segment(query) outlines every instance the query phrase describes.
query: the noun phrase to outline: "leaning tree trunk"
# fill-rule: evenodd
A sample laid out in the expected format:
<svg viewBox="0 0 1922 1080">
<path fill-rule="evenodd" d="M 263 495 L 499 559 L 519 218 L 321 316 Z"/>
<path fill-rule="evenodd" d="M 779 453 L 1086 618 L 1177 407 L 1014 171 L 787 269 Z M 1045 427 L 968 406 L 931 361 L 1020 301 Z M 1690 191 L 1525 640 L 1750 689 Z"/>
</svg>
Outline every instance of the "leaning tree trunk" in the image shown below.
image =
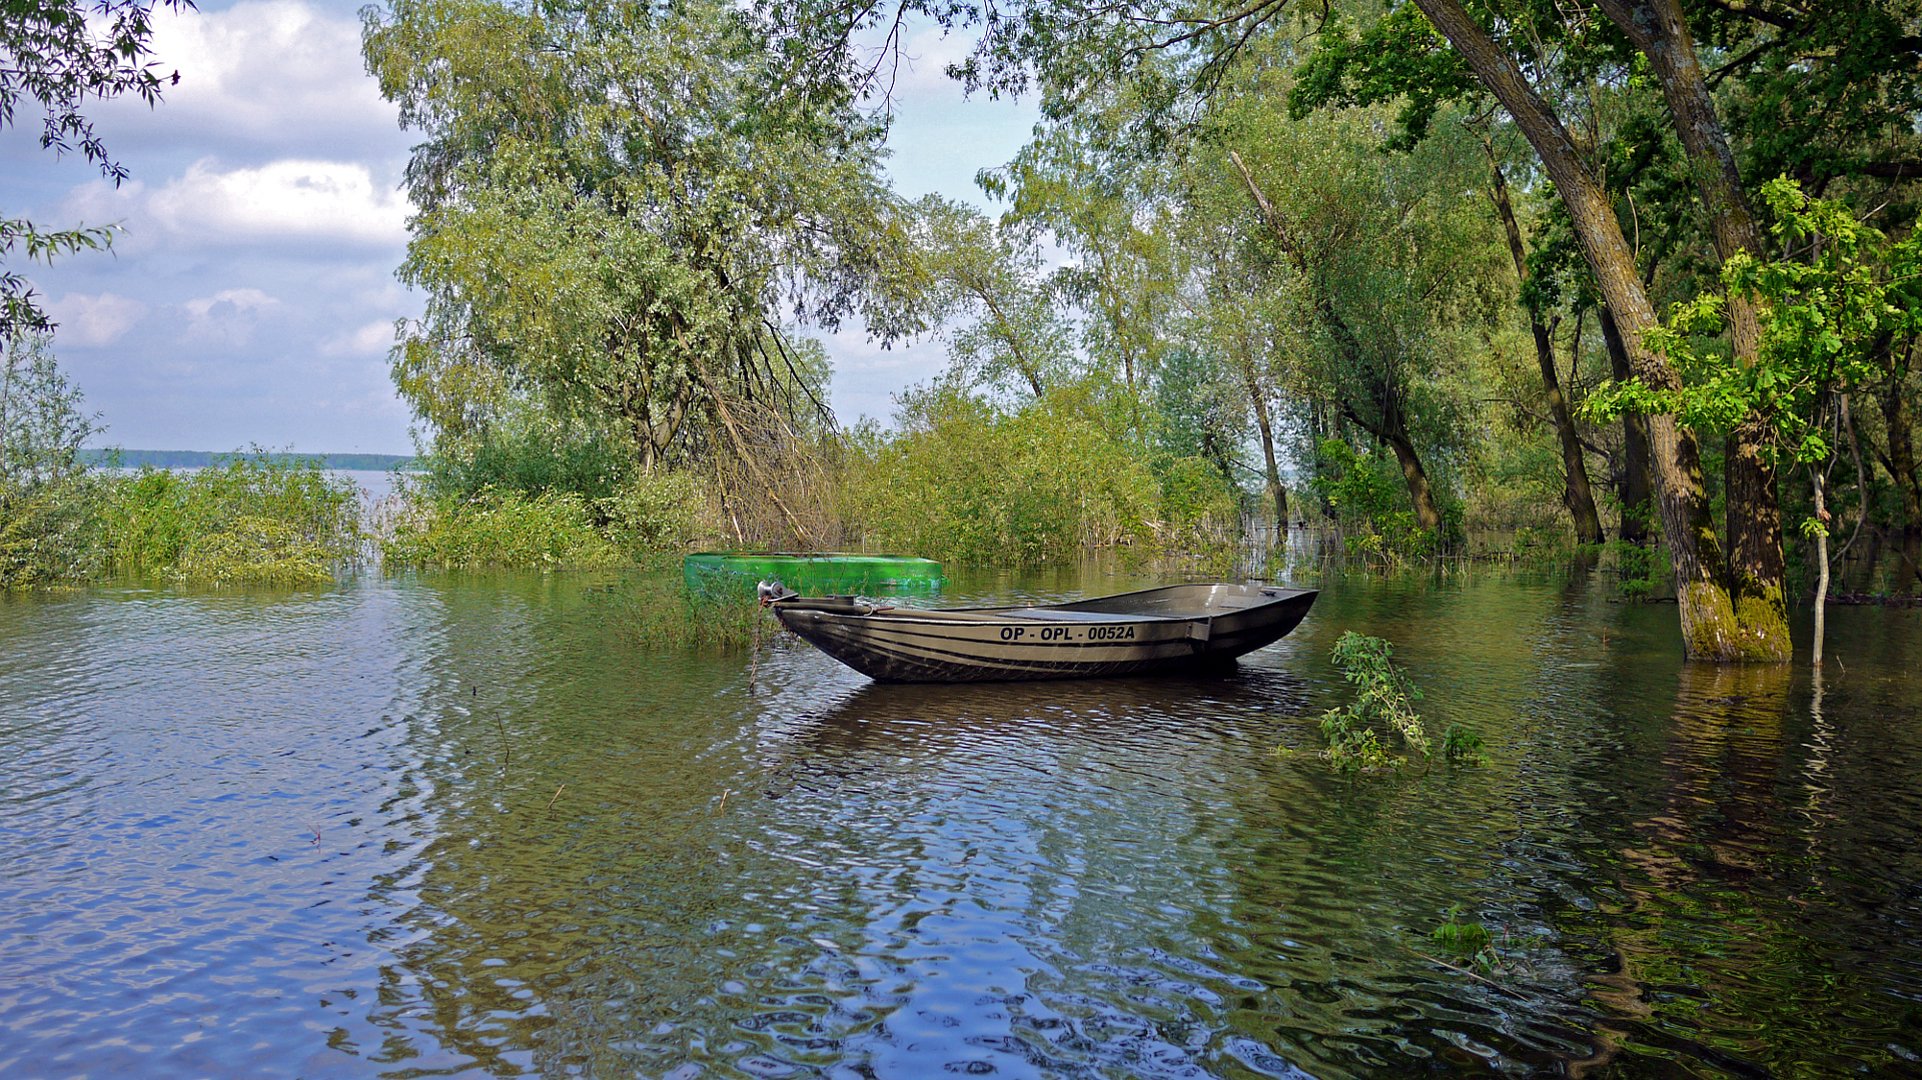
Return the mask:
<svg viewBox="0 0 1922 1080">
<path fill-rule="evenodd" d="M 1649 541 L 1648 521 L 1644 516 L 1649 506 L 1651 493 L 1647 417 L 1638 413 L 1624 413 L 1623 418 L 1623 450 L 1617 495 L 1622 507 L 1618 535 L 1625 543 L 1643 544 Z M 1632 377 L 1628 352 L 1611 311 L 1604 305 L 1598 315 L 1610 361 L 1611 377 L 1620 383 Z"/>
<path fill-rule="evenodd" d="M 1678 388 L 1678 377 L 1666 360 L 1643 345 L 1643 333 L 1657 325 L 1656 315 L 1636 272 L 1634 258 L 1605 191 L 1588 170 L 1559 119 L 1534 90 L 1519 67 L 1456 0 L 1414 0 L 1509 113 L 1539 155 L 1567 210 L 1604 300 L 1615 313 L 1637 377 L 1658 391 Z M 1780 624 L 1746 627 L 1723 578 L 1724 560 L 1715 534 L 1696 439 L 1669 415 L 1649 417 L 1653 464 L 1665 536 L 1669 542 L 1685 656 L 1721 662 L 1779 661 L 1785 637 L 1777 634 Z"/>
<path fill-rule="evenodd" d="M 1278 530 L 1286 530 L 1289 526 L 1288 508 L 1286 492 L 1281 482 L 1267 398 L 1250 361 L 1243 359 L 1242 373 L 1247 391 L 1250 395 L 1264 457 L 1266 481 L 1275 509 Z"/>
<path fill-rule="evenodd" d="M 1443 522 L 1430 484 L 1415 448 L 1404 432 L 1383 434 L 1384 440 L 1394 452 L 1404 477 L 1419 528 L 1433 532 L 1439 537 Z"/>
<path fill-rule="evenodd" d="M 1603 537 L 1581 444 L 1569 406 L 1562 390 L 1553 352 L 1551 335 L 1537 311 L 1529 306 L 1528 316 L 1550 415 L 1561 445 L 1565 477 L 1564 504 L 1570 513 L 1578 540 L 1586 544 L 1601 544 Z M 1502 170 L 1495 159 L 1492 144 L 1485 144 L 1490 158 L 1492 179 L 1491 196 L 1503 223 L 1520 285 L 1526 289 L 1529 279 L 1525 248 Z"/>
<path fill-rule="evenodd" d="M 1603 11 L 1647 58 L 1661 88 L 1711 222 L 1714 245 L 1720 259 L 1762 251 L 1761 232 L 1745 196 L 1737 165 L 1708 87 L 1691 34 L 1677 0 L 1599 0 Z M 1739 618 L 1751 632 L 1767 635 L 1778 660 L 1789 659 L 1789 642 L 1778 482 L 1767 452 L 1771 425 L 1768 417 L 1752 412 L 1729 433 L 1725 458 L 1730 585 Z M 1750 368 L 1759 360 L 1760 332 L 1758 316 L 1752 299 L 1744 294 L 1727 297 L 1732 349 L 1738 363 Z"/>
<path fill-rule="evenodd" d="M 1344 403 L 1343 412 L 1360 427 L 1389 447 L 1395 455 L 1408 491 L 1411 507 L 1419 527 L 1440 534 L 1442 519 L 1429 479 L 1407 429 L 1404 413 L 1388 400 L 1380 409 L 1380 422 L 1371 422 Z M 1386 396 L 1377 393 L 1378 400 Z"/>
</svg>

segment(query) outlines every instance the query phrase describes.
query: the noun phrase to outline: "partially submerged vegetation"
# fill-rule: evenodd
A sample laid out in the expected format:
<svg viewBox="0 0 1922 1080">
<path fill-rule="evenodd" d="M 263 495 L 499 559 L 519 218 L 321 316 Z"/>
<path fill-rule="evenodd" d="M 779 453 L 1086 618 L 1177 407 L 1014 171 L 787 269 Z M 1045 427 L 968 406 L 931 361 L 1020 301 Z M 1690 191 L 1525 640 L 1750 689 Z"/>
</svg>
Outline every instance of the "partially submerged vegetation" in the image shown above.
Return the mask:
<svg viewBox="0 0 1922 1080">
<path fill-rule="evenodd" d="M 1449 762 L 1479 763 L 1482 739 L 1461 725 L 1450 725 L 1436 749 L 1425 722 L 1415 706 L 1422 693 L 1393 659 L 1393 647 L 1388 641 L 1350 630 L 1340 635 L 1330 658 L 1354 689 L 1354 698 L 1345 706 L 1324 712 L 1320 724 L 1327 745 L 1321 756 L 1339 771 L 1349 775 L 1394 772 L 1415 764 L 1425 768 L 1437 754 Z"/>
<path fill-rule="evenodd" d="M 193 583 L 304 585 L 326 582 L 361 558 L 365 547 L 358 490 L 312 463 L 236 455 L 217 466 L 186 473 L 145 468 L 131 473 L 89 466 L 79 458 L 80 444 L 99 430 L 82 408 L 81 397 L 59 371 L 44 336 L 15 338 L 0 374 L 0 588 L 30 588 L 82 582 L 117 575 L 140 575 Z"/>
<path fill-rule="evenodd" d="M 909 2 L 895 11 L 980 35 L 959 72 L 977 85 L 1036 93 L 1042 112 L 1031 143 L 980 182 L 1004 207 L 997 218 L 943 197 L 901 198 L 884 171 L 887 130 L 858 31 L 887 11 L 825 0 L 765 5 L 568 0 L 539 10 L 486 0 L 452 9 L 396 1 L 363 12 L 365 61 L 418 140 L 407 172 L 413 233 L 401 274 L 427 300 L 390 355 L 395 386 L 424 426 L 426 478 L 385 519 L 382 547 L 391 568 L 607 567 L 692 545 L 896 548 L 953 562 L 1025 565 L 1111 548 L 1188 555 L 1223 550 L 1247 524 L 1333 529 L 1347 556 L 1385 567 L 1460 556 L 1489 533 L 1542 558 L 1611 544 L 1627 594 L 1674 600 L 1690 654 L 1715 661 L 1785 658 L 1788 602 L 1860 536 L 1895 564 L 1886 581 L 1844 586 L 1912 594 L 1922 583 L 1922 466 L 1915 452 L 1922 308 L 1915 103 L 1922 94 L 1905 17 L 1884 2 L 1782 18 L 1717 4 L 1648 21 L 1542 4 L 1490 23 L 1453 0 L 1256 7 L 1214 18 L 1177 3 L 1074 10 L 1039 1 L 982 26 L 982 8 Z M 123 570 L 218 580 L 303 579 L 344 560 L 345 533 L 310 516 L 193 509 L 217 494 L 133 487 L 151 521 L 106 526 L 104 479 L 55 454 L 8 470 L 0 535 L 7 584 L 41 584 Z M 900 395 L 894 428 L 841 429 L 826 406 L 831 365 L 820 339 L 857 319 L 879 345 L 941 337 L 948 369 Z"/>
</svg>

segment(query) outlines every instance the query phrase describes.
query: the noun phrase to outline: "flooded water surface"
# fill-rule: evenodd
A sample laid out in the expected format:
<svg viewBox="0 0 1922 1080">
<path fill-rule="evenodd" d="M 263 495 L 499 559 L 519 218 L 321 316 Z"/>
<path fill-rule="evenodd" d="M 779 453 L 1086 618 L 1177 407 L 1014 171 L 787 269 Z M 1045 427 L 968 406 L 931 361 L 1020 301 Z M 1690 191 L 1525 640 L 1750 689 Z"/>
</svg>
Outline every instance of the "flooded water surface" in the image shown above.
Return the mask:
<svg viewBox="0 0 1922 1080">
<path fill-rule="evenodd" d="M 479 1075 L 820 1076 L 1388 1076 L 1419 1072 L 1605 1076 L 1903 1075 L 1922 1067 L 1922 611 L 1832 610 L 1828 672 L 1683 666 L 1671 607 L 1621 603 L 1606 575 L 1460 575 L 1332 579 L 1303 627 L 1224 677 L 945 687 L 876 686 L 787 635 L 730 657 L 650 653 L 635 645 L 621 575 L 360 579 L 318 593 L 198 594 L 126 589 L 0 601 L 0 1073 L 8 1076 Z M 1320 762 L 1318 715 L 1346 698 L 1327 653 L 1345 628 L 1389 637 L 1419 686 L 1431 730 L 1462 722 L 1485 738 L 1485 765 L 1351 782 Z M 1140 575 L 1057 572 L 957 579 L 948 600 L 1093 595 L 1156 583 Z M 1481 961 L 1448 952 L 1434 932 L 1450 919 L 1492 932 Z"/>
</svg>

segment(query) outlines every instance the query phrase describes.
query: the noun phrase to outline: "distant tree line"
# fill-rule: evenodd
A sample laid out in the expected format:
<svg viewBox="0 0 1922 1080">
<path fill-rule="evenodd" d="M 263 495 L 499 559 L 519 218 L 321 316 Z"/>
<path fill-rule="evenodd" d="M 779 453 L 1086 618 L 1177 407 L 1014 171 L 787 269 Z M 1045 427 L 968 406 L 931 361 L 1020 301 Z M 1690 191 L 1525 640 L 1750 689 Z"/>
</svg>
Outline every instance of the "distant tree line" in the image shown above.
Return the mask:
<svg viewBox="0 0 1922 1080">
<path fill-rule="evenodd" d="M 308 454 L 272 451 L 226 452 L 89 448 L 78 451 L 77 460 L 82 464 L 95 467 L 178 469 L 192 469 L 224 466 L 236 460 L 285 466 L 313 465 L 323 469 L 337 471 L 368 471 L 413 470 L 418 464 L 414 455 L 398 455 L 355 453 L 326 453 Z"/>
</svg>

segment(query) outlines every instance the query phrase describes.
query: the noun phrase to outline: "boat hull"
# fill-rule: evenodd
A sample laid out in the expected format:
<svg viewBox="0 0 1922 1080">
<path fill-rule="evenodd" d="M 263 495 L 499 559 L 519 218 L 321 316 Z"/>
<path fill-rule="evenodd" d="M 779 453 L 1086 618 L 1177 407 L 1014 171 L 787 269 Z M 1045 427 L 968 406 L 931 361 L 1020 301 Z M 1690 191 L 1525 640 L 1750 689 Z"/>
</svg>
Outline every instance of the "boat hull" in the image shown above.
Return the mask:
<svg viewBox="0 0 1922 1080">
<path fill-rule="evenodd" d="M 783 600 L 773 606 L 782 624 L 832 657 L 877 680 L 889 682 L 957 682 L 1081 678 L 1141 674 L 1229 665 L 1238 657 L 1277 641 L 1300 623 L 1317 595 L 1313 590 L 1287 590 L 1267 586 L 1215 584 L 1175 586 L 1083 602 L 1046 607 L 919 611 L 872 606 L 848 600 Z"/>
</svg>

